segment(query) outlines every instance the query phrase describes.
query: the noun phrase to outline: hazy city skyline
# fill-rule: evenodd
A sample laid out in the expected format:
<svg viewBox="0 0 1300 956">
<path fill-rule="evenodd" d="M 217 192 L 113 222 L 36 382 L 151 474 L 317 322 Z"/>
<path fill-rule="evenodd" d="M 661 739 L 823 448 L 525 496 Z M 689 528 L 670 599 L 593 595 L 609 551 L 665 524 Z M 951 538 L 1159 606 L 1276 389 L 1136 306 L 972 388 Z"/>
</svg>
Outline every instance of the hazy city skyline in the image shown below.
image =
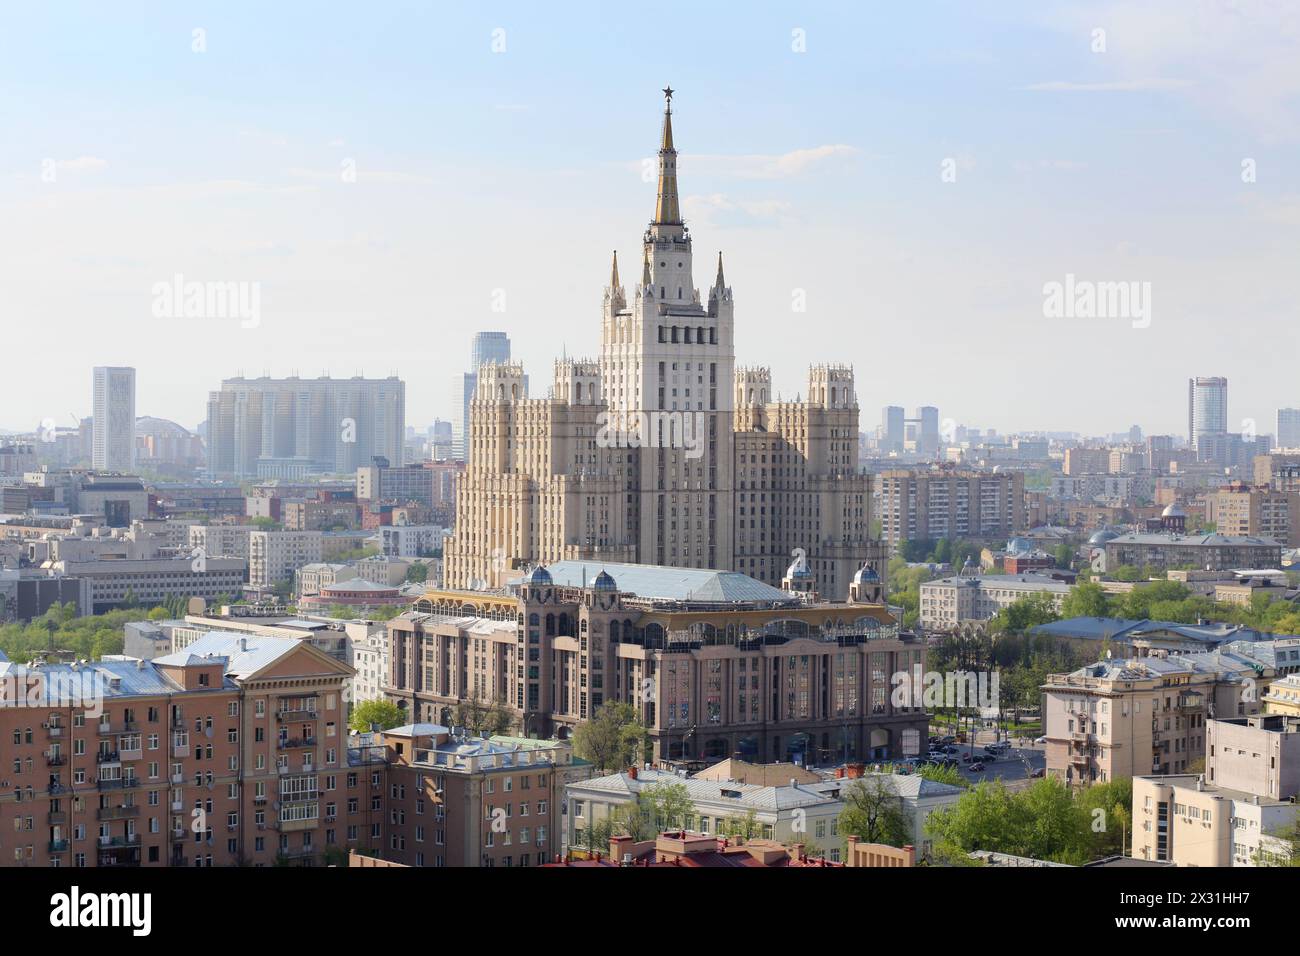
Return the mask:
<svg viewBox="0 0 1300 956">
<path fill-rule="evenodd" d="M 1162 3 L 1138 10 L 1046 4 L 982 12 L 947 4 L 879 19 L 845 5 L 810 11 L 762 7 L 745 18 L 668 3 L 680 27 L 650 76 L 619 68 L 640 30 L 635 13 L 601 11 L 610 40 L 596 43 L 580 27 L 597 8 L 548 12 L 512 7 L 430 12 L 412 4 L 374 13 L 348 42 L 288 11 L 79 11 L 86 31 L 61 31 L 60 17 L 17 10 L 0 74 L 12 134 L 0 148 L 0 209 L 11 227 L 0 240 L 12 347 L 19 353 L 49 349 L 53 328 L 67 368 L 84 381 L 96 364 L 138 368 L 138 411 L 196 426 L 208 392 L 232 375 L 398 375 L 410 384 L 407 418 L 413 425 L 454 416 L 444 383 L 462 367 L 474 331 L 504 330 L 529 374 L 547 381 L 555 354 L 594 355 L 593 324 L 613 247 L 635 269 L 632 236 L 652 207 L 655 184 L 641 173 L 657 142 L 659 85 L 674 85 L 684 211 L 702 256 L 723 248 L 743 327 L 738 352 L 772 365 L 774 389 L 791 398 L 829 342 L 857 369 L 866 423 L 885 405 L 935 405 L 957 422 L 1004 431 L 1184 433 L 1188 377 L 1223 376 L 1233 383 L 1228 428 L 1249 417 L 1262 434 L 1296 397 L 1280 388 L 1300 334 L 1289 312 L 1299 284 L 1287 256 L 1300 202 L 1294 175 L 1300 127 L 1283 105 L 1300 87 L 1295 17 L 1260 5 L 1251 21 L 1211 6 Z M 1045 318 L 1045 285 L 1079 282 L 1150 284 L 1149 317 Z M 158 305 L 157 286 L 183 281 L 256 284 L 261 307 L 256 322 L 233 317 L 184 318 Z M 41 362 L 16 364 L 0 426 L 20 430 L 90 412 L 40 388 Z M 1241 335 L 1269 339 L 1269 349 L 1205 349 Z M 197 343 L 202 362 L 176 360 Z M 76 45 L 95 34 L 96 57 Z"/>
</svg>

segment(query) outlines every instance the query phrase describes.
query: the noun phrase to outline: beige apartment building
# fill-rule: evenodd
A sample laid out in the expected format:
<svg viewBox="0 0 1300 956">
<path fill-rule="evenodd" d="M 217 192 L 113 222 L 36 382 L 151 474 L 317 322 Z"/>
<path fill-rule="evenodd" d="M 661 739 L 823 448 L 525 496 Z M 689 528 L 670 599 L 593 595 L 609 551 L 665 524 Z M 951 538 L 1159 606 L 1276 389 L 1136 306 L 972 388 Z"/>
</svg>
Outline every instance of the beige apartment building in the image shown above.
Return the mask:
<svg viewBox="0 0 1300 956">
<path fill-rule="evenodd" d="M 693 568 L 735 569 L 774 586 L 796 548 L 804 552 L 820 593 L 842 599 L 861 562 L 875 555 L 870 539 L 870 478 L 858 474 L 858 409 L 853 368 L 823 364 L 809 368 L 806 393 L 792 401 L 775 400 L 769 369 L 735 367 L 735 303 L 719 257 L 714 284 L 702 293 L 694 284 L 692 237 L 681 216 L 670 110 L 663 117 L 656 210 L 644 235 L 639 275 L 627 288 L 620 279 L 616 254 L 603 301 L 599 358 L 557 360 L 552 387 L 545 398 L 527 398 L 521 364 L 484 364 L 470 406 L 466 466 L 457 489 L 455 533 L 446 544 L 445 581 L 449 587 L 502 586 L 511 571 L 531 564 L 570 561 L 637 563 Z"/>
<path fill-rule="evenodd" d="M 972 538 L 994 540 L 1011 537 L 1025 528 L 1024 475 L 1020 472 L 977 472 L 941 468 L 929 470 L 896 469 L 883 471 L 877 478 L 881 492 L 879 504 L 883 539 L 892 545 L 906 539 Z"/>
<path fill-rule="evenodd" d="M 1267 486 L 1253 486 L 1240 482 L 1233 482 L 1207 495 L 1207 518 L 1221 534 L 1237 536 L 1255 536 L 1272 540 L 1289 548 L 1300 546 L 1300 490 L 1277 490 Z"/>
<path fill-rule="evenodd" d="M 1279 835 L 1293 827 L 1297 817 L 1296 793 L 1300 790 L 1300 718 L 1264 715 L 1207 722 L 1208 747 L 1205 774 L 1135 777 L 1133 795 L 1133 856 L 1140 859 L 1172 862 L 1180 866 L 1242 867 L 1285 863 L 1289 848 Z"/>
<path fill-rule="evenodd" d="M 249 534 L 248 583 L 252 588 L 267 589 L 284 582 L 292 582 L 296 570 L 304 565 L 322 562 L 322 533 L 318 531 L 254 531 Z"/>
<path fill-rule="evenodd" d="M 1043 689 L 1047 773 L 1069 783 L 1086 784 L 1151 774 L 1180 774 L 1192 768 L 1206 753 L 1206 722 L 1212 717 L 1250 715 L 1260 711 L 1260 699 L 1273 669 L 1245 656 L 1227 651 L 1102 661 L 1067 674 L 1050 675 Z"/>
</svg>

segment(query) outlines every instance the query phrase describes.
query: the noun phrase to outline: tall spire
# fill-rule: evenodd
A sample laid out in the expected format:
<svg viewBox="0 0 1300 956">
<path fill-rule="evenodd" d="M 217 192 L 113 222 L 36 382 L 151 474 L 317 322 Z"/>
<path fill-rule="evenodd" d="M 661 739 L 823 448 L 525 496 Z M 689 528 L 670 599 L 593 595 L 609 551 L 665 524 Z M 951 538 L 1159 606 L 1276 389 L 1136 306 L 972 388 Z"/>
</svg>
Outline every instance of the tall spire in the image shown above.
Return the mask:
<svg viewBox="0 0 1300 956">
<path fill-rule="evenodd" d="M 723 268 L 722 252 L 719 250 L 718 259 L 718 266 L 715 287 L 716 289 L 721 290 L 725 288 Z"/>
<path fill-rule="evenodd" d="M 652 282 L 650 264 L 649 246 L 647 245 L 644 250 L 643 267 L 643 273 L 641 282 L 642 286 L 650 286 Z"/>
<path fill-rule="evenodd" d="M 619 281 L 618 268 L 617 253 L 616 249 L 613 253 L 613 258 L 610 285 L 611 289 L 615 290 L 619 288 Z"/>
<path fill-rule="evenodd" d="M 676 173 L 676 151 L 673 144 L 671 120 L 671 99 L 674 92 L 670 86 L 664 89 L 665 107 L 661 145 L 659 153 L 659 170 L 656 211 L 654 222 L 658 224 L 681 224 Z"/>
</svg>

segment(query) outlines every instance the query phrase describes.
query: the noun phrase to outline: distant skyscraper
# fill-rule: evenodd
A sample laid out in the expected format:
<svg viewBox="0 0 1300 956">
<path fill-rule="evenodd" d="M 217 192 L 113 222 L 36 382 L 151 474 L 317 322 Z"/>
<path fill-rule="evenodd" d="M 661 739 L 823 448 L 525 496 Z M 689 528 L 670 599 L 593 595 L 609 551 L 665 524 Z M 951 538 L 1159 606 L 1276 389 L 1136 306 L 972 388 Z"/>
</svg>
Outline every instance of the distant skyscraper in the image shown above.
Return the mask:
<svg viewBox="0 0 1300 956">
<path fill-rule="evenodd" d="M 1227 379 L 1222 377 L 1196 377 L 1189 380 L 1189 441 L 1194 449 L 1199 449 L 1202 436 L 1221 436 L 1227 434 Z"/>
<path fill-rule="evenodd" d="M 880 451 L 886 454 L 902 452 L 905 436 L 905 413 L 903 408 L 898 406 L 885 406 L 882 412 L 880 439 Z"/>
<path fill-rule="evenodd" d="M 329 473 L 347 475 L 376 456 L 386 457 L 394 467 L 404 463 L 405 385 L 398 377 L 334 379 L 324 376 L 316 379 L 235 378 L 223 381 L 220 391 L 210 393 L 208 407 L 208 457 L 210 474 L 216 477 L 253 477 L 295 479 L 311 474 Z"/>
<path fill-rule="evenodd" d="M 919 424 L 917 435 L 917 449 L 919 453 L 928 456 L 937 455 L 940 443 L 939 418 L 939 412 L 936 407 L 924 406 L 917 409 L 916 418 Z"/>
<path fill-rule="evenodd" d="M 471 369 L 458 378 L 461 413 L 457 422 L 452 444 L 454 456 L 463 461 L 466 457 L 466 438 L 469 433 L 469 419 L 470 403 L 476 390 L 478 369 L 483 363 L 507 364 L 511 357 L 511 342 L 506 332 L 484 331 L 474 334 L 471 350 Z"/>
<path fill-rule="evenodd" d="M 93 374 L 93 422 L 92 467 L 97 470 L 119 472 L 132 472 L 135 467 L 135 369 L 128 367 L 95 367 Z"/>
<path fill-rule="evenodd" d="M 1277 440 L 1277 446 L 1286 449 L 1300 448 L 1300 409 L 1292 408 L 1279 408 L 1277 412 L 1276 422 Z"/>
</svg>

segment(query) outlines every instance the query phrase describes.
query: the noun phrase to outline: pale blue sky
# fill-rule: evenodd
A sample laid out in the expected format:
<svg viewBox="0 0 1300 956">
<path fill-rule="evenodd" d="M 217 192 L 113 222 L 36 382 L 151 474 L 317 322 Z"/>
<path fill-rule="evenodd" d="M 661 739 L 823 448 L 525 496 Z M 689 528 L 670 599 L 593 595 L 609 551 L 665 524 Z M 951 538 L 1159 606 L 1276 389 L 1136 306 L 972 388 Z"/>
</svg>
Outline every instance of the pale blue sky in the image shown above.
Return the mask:
<svg viewBox="0 0 1300 956">
<path fill-rule="evenodd" d="M 1296 258 L 1300 228 L 1300 21 L 1284 4 L 1163 1 L 1146 4 L 956 3 L 862 4 L 656 4 L 653 9 L 611 4 L 173 3 L 30 5 L 6 11 L 0 38 L 0 305 L 7 349 L 44 356 L 7 364 L 0 425 L 19 428 L 88 411 L 93 364 L 136 365 L 139 412 L 197 424 L 209 389 L 234 373 L 403 375 L 411 425 L 451 414 L 449 376 L 464 367 L 473 330 L 507 330 L 537 389 L 549 380 L 553 355 L 595 354 L 610 249 L 618 248 L 631 278 L 654 195 L 640 168 L 656 147 L 662 85 L 674 86 L 681 187 L 705 286 L 720 248 L 737 301 L 738 362 L 772 365 L 777 387 L 792 396 L 814 360 L 854 362 L 864 429 L 876 425 L 882 404 L 934 404 L 959 423 L 1003 429 L 1183 431 L 1188 375 L 1227 375 L 1232 425 L 1249 416 L 1270 432 L 1274 407 L 1299 404 Z M 150 288 L 179 272 L 188 279 L 261 283 L 262 322 L 155 318 Z M 1152 283 L 1152 322 L 1043 318 L 1043 286 L 1066 277 Z M 805 290 L 807 313 L 791 312 L 793 290 Z M 1258 181 L 1242 182 L 1242 160 L 1255 160 Z M 207 52 L 192 52 L 193 29 L 205 30 Z M 506 312 L 492 312 L 493 289 L 505 289 Z M 793 30 L 806 31 L 806 53 L 792 50 Z M 940 179 L 946 158 L 957 168 L 956 183 Z M 1092 52 L 1095 28 L 1105 30 L 1105 52 Z M 493 53 L 493 30 L 504 30 L 505 52 Z"/>
</svg>

